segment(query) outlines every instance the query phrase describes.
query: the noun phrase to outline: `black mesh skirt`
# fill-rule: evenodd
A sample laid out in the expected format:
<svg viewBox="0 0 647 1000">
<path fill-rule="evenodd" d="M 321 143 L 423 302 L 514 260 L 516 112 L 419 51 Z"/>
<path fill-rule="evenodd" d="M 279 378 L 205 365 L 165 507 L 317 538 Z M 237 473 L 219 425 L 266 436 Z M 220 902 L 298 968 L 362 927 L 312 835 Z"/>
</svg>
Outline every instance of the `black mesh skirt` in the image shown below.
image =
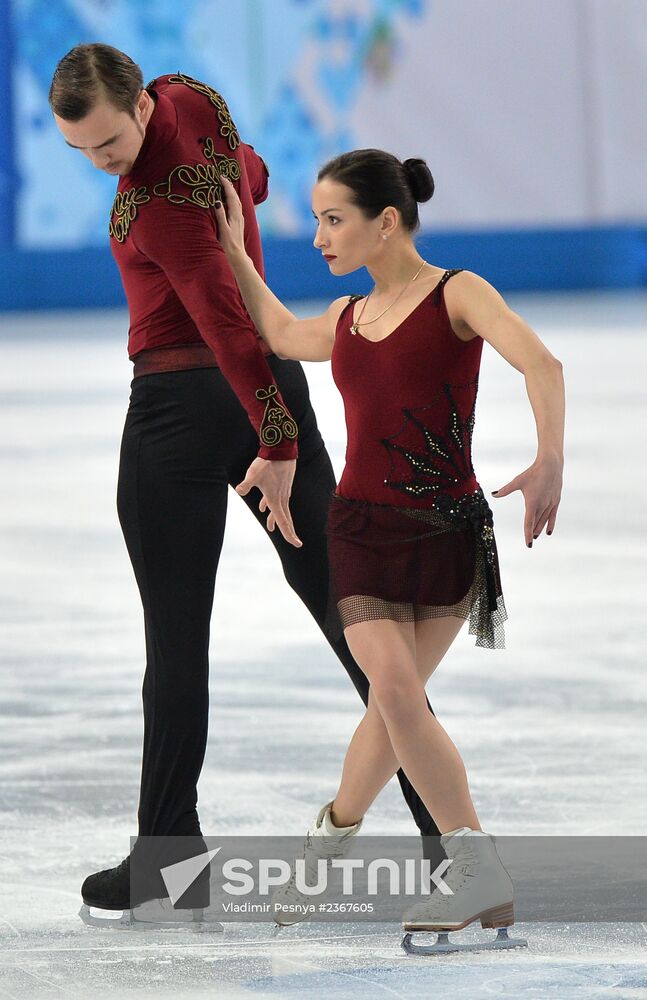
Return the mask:
<svg viewBox="0 0 647 1000">
<path fill-rule="evenodd" d="M 502 591 L 491 509 L 480 489 L 457 500 L 444 495 L 436 497 L 428 509 L 413 509 L 346 499 L 333 492 L 330 500 L 327 525 L 330 572 L 330 593 L 326 632 L 334 637 L 340 636 L 345 628 L 357 622 L 385 618 L 402 622 L 454 615 L 470 620 L 469 634 L 476 636 L 476 645 L 487 648 L 505 648 L 504 624 L 507 617 Z"/>
</svg>

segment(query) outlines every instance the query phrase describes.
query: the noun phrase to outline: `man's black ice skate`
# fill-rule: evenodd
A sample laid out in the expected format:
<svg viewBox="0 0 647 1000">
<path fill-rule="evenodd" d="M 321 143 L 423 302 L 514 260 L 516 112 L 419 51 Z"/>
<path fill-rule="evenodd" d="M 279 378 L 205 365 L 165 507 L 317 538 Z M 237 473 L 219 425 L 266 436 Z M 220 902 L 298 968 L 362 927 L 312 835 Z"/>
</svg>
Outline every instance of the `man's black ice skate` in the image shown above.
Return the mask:
<svg viewBox="0 0 647 1000">
<path fill-rule="evenodd" d="M 137 857 L 136 878 L 131 870 L 131 855 L 124 859 L 118 866 L 95 873 L 86 878 L 81 889 L 83 901 L 79 914 L 84 923 L 94 927 L 145 929 L 156 928 L 188 928 L 194 930 L 222 930 L 222 925 L 215 921 L 209 922 L 203 912 L 210 905 L 209 864 L 204 867 L 184 892 L 173 901 L 158 866 L 149 862 L 142 866 L 141 851 Z M 92 913 L 93 909 L 102 910 L 101 914 Z"/>
</svg>

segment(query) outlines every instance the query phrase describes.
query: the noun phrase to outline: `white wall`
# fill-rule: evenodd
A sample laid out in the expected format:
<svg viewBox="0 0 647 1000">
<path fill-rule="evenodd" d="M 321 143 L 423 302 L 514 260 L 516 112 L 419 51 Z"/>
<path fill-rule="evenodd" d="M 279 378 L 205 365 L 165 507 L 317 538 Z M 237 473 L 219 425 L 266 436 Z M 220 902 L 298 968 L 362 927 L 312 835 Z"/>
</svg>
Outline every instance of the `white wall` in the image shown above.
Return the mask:
<svg viewBox="0 0 647 1000">
<path fill-rule="evenodd" d="M 401 27 L 406 53 L 395 74 L 380 85 L 367 78 L 352 117 L 358 145 L 383 145 L 402 156 L 422 155 L 427 158 L 437 182 L 437 192 L 423 219 L 444 227 L 558 225 L 647 220 L 644 153 L 647 148 L 647 1 L 641 0 L 433 0 L 423 22 L 403 21 Z"/>
</svg>

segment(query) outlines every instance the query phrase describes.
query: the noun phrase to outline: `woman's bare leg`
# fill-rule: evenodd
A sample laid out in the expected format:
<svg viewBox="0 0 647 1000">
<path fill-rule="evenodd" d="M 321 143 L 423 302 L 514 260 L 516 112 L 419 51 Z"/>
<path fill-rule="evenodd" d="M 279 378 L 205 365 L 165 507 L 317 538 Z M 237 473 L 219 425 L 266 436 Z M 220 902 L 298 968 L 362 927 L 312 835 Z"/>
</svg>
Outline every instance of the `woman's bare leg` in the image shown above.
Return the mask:
<svg viewBox="0 0 647 1000">
<path fill-rule="evenodd" d="M 399 768 L 385 725 L 372 693 L 369 687 L 368 705 L 364 715 L 353 735 L 345 757 L 339 789 L 335 797 L 331 814 L 334 823 L 338 826 L 354 825 L 364 814 L 380 792 Z M 415 658 L 415 631 L 413 623 L 402 623 L 396 641 L 401 642 L 402 654 Z M 373 623 L 368 621 L 367 627 L 371 627 Z"/>
<path fill-rule="evenodd" d="M 363 815 L 400 766 L 395 756 L 387 730 L 371 691 L 369 691 L 368 707 L 351 740 L 344 763 L 340 788 L 335 798 L 332 813 L 333 820 L 339 827 L 353 824 Z M 415 658 L 418 674 L 424 684 L 442 660 L 464 623 L 463 618 L 449 617 L 430 619 L 415 623 L 404 623 L 399 626 L 408 650 Z"/>
<path fill-rule="evenodd" d="M 383 620 L 356 624 L 345 631 L 352 653 L 372 683 L 367 711 L 352 739 L 345 760 L 340 788 L 333 805 L 332 820 L 338 826 L 351 826 L 363 815 L 379 792 L 401 765 L 441 829 L 445 831 L 464 825 L 480 829 L 467 784 L 465 770 L 458 752 L 441 725 L 428 711 L 423 685 L 440 662 L 464 623 L 459 617 L 427 619 L 412 625 Z M 422 704 L 428 719 L 424 720 L 420 710 Z M 396 751 L 405 755 L 405 763 Z"/>
<path fill-rule="evenodd" d="M 345 757 L 339 789 L 335 797 L 331 813 L 333 823 L 340 827 L 353 825 L 363 816 L 382 789 L 394 775 L 399 768 L 386 727 L 370 689 L 368 707 L 351 740 Z"/>
</svg>

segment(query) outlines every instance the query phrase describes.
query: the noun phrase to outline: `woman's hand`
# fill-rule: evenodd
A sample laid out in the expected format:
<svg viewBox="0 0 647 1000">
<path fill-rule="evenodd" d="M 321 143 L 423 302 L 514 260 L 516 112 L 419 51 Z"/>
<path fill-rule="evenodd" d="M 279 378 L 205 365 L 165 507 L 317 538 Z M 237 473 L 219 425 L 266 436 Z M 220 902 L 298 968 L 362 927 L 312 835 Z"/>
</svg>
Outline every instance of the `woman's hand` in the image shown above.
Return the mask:
<svg viewBox="0 0 647 1000">
<path fill-rule="evenodd" d="M 536 459 L 532 465 L 503 487 L 492 494 L 499 498 L 521 489 L 525 502 L 524 533 L 526 545 L 532 548 L 532 541 L 538 537 L 545 526 L 548 536 L 553 532 L 561 496 L 563 463 L 558 457 L 547 459 Z"/>
<path fill-rule="evenodd" d="M 228 259 L 241 255 L 246 255 L 244 240 L 244 219 L 241 202 L 233 185 L 229 179 L 221 175 L 220 179 L 222 187 L 224 202 L 217 202 L 214 208 L 218 232 L 218 239 Z"/>
</svg>

